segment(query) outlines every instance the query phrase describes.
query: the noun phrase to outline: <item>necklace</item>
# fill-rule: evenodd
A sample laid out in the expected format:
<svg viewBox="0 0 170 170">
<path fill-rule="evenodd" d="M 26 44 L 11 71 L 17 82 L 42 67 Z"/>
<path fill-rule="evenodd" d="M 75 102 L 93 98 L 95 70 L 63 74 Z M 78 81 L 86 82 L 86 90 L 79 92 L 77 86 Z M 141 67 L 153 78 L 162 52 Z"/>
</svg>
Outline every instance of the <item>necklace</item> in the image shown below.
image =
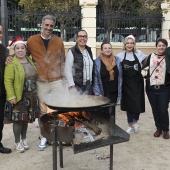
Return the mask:
<svg viewBox="0 0 170 170">
<path fill-rule="evenodd" d="M 166 54 L 159 54 L 153 53 L 158 57 L 156 58 L 160 59 Z"/>
</svg>

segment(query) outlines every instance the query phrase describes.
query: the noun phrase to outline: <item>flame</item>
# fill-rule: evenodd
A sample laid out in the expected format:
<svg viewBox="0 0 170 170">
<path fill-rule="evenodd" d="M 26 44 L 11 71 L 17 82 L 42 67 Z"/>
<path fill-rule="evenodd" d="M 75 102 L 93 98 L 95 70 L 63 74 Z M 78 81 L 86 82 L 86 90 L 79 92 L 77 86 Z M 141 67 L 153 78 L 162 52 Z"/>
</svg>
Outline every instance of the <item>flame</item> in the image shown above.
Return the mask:
<svg viewBox="0 0 170 170">
<path fill-rule="evenodd" d="M 76 123 L 74 126 L 75 130 L 76 129 L 84 124 L 80 123 Z"/>
<path fill-rule="evenodd" d="M 68 122 L 73 119 L 72 118 L 76 119 L 75 120 L 83 119 L 81 118 L 89 119 L 89 117 L 88 117 L 86 112 L 84 111 L 81 112 L 68 112 L 60 114 L 59 114 L 56 116 L 60 119 L 66 120 L 64 121 Z"/>
<path fill-rule="evenodd" d="M 61 119 L 67 122 L 68 122 L 72 119 L 70 118 L 66 115 L 66 113 L 62 114 L 59 114 L 57 115 L 58 119 Z"/>
</svg>

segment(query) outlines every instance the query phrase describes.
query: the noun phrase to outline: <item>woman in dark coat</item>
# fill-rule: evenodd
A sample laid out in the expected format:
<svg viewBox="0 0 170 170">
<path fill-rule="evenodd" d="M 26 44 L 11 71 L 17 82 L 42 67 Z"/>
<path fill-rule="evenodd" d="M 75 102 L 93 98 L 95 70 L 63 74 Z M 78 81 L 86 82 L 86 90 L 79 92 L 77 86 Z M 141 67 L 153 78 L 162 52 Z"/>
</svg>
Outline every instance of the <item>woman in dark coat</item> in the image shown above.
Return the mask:
<svg viewBox="0 0 170 170">
<path fill-rule="evenodd" d="M 154 137 L 159 137 L 163 132 L 163 138 L 165 139 L 169 139 L 169 115 L 168 111 L 170 94 L 170 73 L 169 75 L 167 68 L 166 70 L 167 60 L 165 60 L 165 51 L 168 45 L 168 42 L 164 39 L 159 39 L 156 43 L 156 48 L 157 52 L 155 53 L 150 54 L 147 59 L 146 65 L 145 64 L 143 65 L 149 67 L 148 73 L 146 79 L 146 92 L 151 106 L 154 119 L 156 128 L 156 130 L 154 134 Z"/>
<path fill-rule="evenodd" d="M 94 94 L 100 96 L 104 96 L 110 98 L 111 102 L 111 103 L 115 103 L 119 100 L 121 99 L 122 93 L 122 69 L 120 61 L 121 60 L 117 57 L 113 56 L 112 51 L 112 45 L 108 42 L 103 42 L 101 45 L 101 52 L 100 56 L 95 59 L 94 64 L 94 77 L 93 90 Z M 115 119 L 115 106 L 113 106 L 111 111 L 110 113 Z"/>
</svg>

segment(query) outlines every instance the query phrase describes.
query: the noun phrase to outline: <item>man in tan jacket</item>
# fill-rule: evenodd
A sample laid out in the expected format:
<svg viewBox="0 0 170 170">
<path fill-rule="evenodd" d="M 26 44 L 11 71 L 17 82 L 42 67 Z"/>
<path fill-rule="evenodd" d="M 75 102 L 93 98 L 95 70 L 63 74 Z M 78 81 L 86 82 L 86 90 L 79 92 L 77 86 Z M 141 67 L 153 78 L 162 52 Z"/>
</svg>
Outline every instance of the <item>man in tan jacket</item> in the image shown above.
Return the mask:
<svg viewBox="0 0 170 170">
<path fill-rule="evenodd" d="M 37 88 L 38 94 L 40 101 L 41 114 L 45 114 L 52 111 L 42 102 L 44 97 L 46 97 L 47 93 L 52 92 L 50 93 L 55 93 L 58 95 L 63 93 L 64 91 L 62 80 L 64 77 L 64 71 L 65 53 L 63 41 L 60 38 L 53 34 L 53 30 L 55 26 L 55 22 L 56 22 L 54 17 L 50 15 L 47 15 L 43 17 L 41 26 L 42 30 L 41 34 L 38 34 L 30 37 L 27 42 L 28 51 L 31 55 L 36 66 L 38 75 Z M 41 141 L 38 148 L 39 150 L 43 150 L 45 149 L 47 140 L 43 137 L 41 137 Z"/>
</svg>

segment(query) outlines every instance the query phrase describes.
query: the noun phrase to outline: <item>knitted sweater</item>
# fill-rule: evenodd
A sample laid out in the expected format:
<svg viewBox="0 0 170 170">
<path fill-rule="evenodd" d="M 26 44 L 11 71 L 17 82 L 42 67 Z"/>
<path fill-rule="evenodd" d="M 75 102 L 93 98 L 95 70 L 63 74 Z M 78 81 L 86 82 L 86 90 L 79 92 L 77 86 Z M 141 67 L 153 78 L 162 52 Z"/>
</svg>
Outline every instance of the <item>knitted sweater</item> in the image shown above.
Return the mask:
<svg viewBox="0 0 170 170">
<path fill-rule="evenodd" d="M 32 36 L 28 39 L 27 44 L 27 49 L 29 53 L 30 53 L 37 68 L 38 80 L 39 81 L 46 82 L 44 81 L 49 81 L 49 82 L 58 80 L 63 78 L 64 76 L 64 70 L 65 54 L 64 45 L 62 40 L 58 37 L 54 35 L 52 35 L 50 39 L 48 44 L 48 48 L 46 49 L 40 34 L 38 34 L 33 36 Z"/>
</svg>

